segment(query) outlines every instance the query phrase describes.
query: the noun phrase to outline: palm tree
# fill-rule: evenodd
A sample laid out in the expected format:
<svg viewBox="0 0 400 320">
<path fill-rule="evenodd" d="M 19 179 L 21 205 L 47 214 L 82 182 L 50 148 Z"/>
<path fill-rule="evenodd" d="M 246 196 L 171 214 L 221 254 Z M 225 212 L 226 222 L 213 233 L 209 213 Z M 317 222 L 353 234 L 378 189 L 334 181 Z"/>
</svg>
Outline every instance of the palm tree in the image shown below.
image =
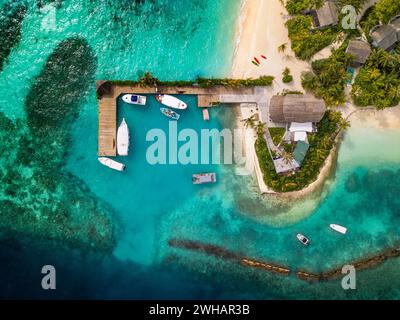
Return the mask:
<svg viewBox="0 0 400 320">
<path fill-rule="evenodd" d="M 145 87 L 148 86 L 156 86 L 158 85 L 160 81 L 149 72 L 146 72 L 139 80 L 139 86 Z"/>
<path fill-rule="evenodd" d="M 257 125 L 256 126 L 256 130 L 258 135 L 263 135 L 265 132 L 266 128 L 266 124 L 263 122 L 259 121 Z"/>
<path fill-rule="evenodd" d="M 341 130 L 345 130 L 349 128 L 350 128 L 351 125 L 349 121 L 345 119 L 341 119 L 339 123 L 339 126 Z"/>
<path fill-rule="evenodd" d="M 284 43 L 279 46 L 278 47 L 278 52 L 283 53 L 285 52 L 287 47 L 287 43 Z"/>
<path fill-rule="evenodd" d="M 371 69 L 367 71 L 368 77 L 372 80 L 379 78 L 381 76 L 381 72 L 376 68 L 372 68 L 374 69 Z"/>
<path fill-rule="evenodd" d="M 292 163 L 292 162 L 294 159 L 293 155 L 290 153 L 285 151 L 285 153 L 284 151 L 282 157 L 285 163 L 288 164 Z"/>
<path fill-rule="evenodd" d="M 256 124 L 255 115 L 253 115 L 248 118 L 242 120 L 240 120 L 244 122 L 246 128 L 255 128 Z"/>
<path fill-rule="evenodd" d="M 326 149 L 328 149 L 330 145 L 330 141 L 331 142 L 329 137 L 327 136 L 325 136 L 320 142 L 319 144 L 321 148 Z"/>
</svg>

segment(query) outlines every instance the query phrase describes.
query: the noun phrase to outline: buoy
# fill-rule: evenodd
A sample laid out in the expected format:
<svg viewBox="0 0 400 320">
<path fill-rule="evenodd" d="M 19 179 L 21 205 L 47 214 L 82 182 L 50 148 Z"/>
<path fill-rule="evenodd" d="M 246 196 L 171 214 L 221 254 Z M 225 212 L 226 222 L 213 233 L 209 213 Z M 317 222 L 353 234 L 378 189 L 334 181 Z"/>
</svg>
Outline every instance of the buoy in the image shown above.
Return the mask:
<svg viewBox="0 0 400 320">
<path fill-rule="evenodd" d="M 258 65 L 259 63 L 260 65 L 260 62 L 255 56 L 254 59 Z"/>
<path fill-rule="evenodd" d="M 259 67 L 259 63 L 258 65 L 255 61 L 252 61 L 252 62 L 254 65 Z"/>
<path fill-rule="evenodd" d="M 261 55 L 262 58 L 266 60 L 267 60 L 267 57 L 263 55 Z"/>
</svg>

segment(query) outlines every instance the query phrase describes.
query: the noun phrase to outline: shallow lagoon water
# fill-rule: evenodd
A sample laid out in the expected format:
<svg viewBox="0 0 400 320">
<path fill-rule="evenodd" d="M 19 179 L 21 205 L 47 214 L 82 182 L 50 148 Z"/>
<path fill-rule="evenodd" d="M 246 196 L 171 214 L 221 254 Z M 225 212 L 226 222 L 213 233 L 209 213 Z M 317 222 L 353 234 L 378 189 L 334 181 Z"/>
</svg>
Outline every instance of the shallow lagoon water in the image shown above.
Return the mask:
<svg viewBox="0 0 400 320">
<path fill-rule="evenodd" d="M 235 176 L 234 166 L 181 166 L 177 165 L 153 166 L 147 163 L 145 153 L 150 143 L 146 141 L 146 133 L 153 128 L 167 129 L 169 121 L 159 111 L 159 104 L 150 96 L 150 107 L 143 109 L 126 105 L 119 101 L 119 121 L 125 116 L 131 131 L 131 151 L 129 157 L 119 159 L 127 164 L 127 171 L 122 174 L 107 169 L 97 162 L 97 105 L 93 90 L 72 130 L 72 144 L 66 160 L 66 170 L 80 178 L 98 199 L 110 205 L 116 212 L 115 223 L 118 227 L 117 244 L 112 255 L 101 257 L 84 254 L 42 241 L 32 244 L 30 239 L 5 239 L 1 261 L 5 276 L 1 279 L 4 297 L 41 297 L 49 295 L 37 291 L 36 283 L 42 262 L 56 264 L 63 290 L 54 297 L 113 298 L 292 298 L 344 297 L 337 282 L 310 286 L 291 278 L 286 279 L 244 268 L 200 254 L 171 248 L 167 243 L 170 238 L 188 239 L 214 244 L 258 259 L 315 271 L 325 270 L 379 251 L 389 246 L 398 245 L 399 231 L 400 152 L 398 146 L 400 130 L 381 130 L 368 127 L 354 127 L 347 132 L 340 149 L 337 172 L 325 189 L 323 198 L 308 199 L 292 207 L 258 196 L 252 178 Z M 42 13 L 38 10 L 34 1 L 29 2 L 29 11 L 23 25 L 23 36 L 20 44 L 11 54 L 0 76 L 0 108 L 10 119 L 24 118 L 24 99 L 34 77 L 40 72 L 47 57 L 59 42 L 67 37 L 79 35 L 85 37 L 95 52 L 98 60 L 97 79 L 136 78 L 139 72 L 149 70 L 162 79 L 192 79 L 198 75 L 221 76 L 228 74 L 234 48 L 234 22 L 238 15 L 239 1 L 198 1 L 145 1 L 142 6 L 122 9 L 117 1 L 100 1 L 95 4 L 68 0 L 57 11 L 57 29 L 48 31 L 40 29 Z M 361 273 L 360 286 L 366 289 L 348 297 L 397 298 L 399 293 L 391 290 L 390 283 L 397 283 L 398 260 L 393 260 L 379 268 Z M 204 122 L 194 97 L 186 98 L 190 108 L 183 112 L 178 128 L 191 128 L 198 131 L 204 128 L 222 128 L 232 121 L 232 110 L 227 107 L 211 110 L 211 122 Z M 219 181 L 217 185 L 198 187 L 191 185 L 191 173 L 216 170 Z M 343 224 L 350 229 L 345 238 L 329 229 L 329 223 Z M 310 247 L 304 248 L 294 237 L 299 231 L 305 234 L 313 241 Z M 27 276 L 19 280 L 20 272 Z"/>
</svg>

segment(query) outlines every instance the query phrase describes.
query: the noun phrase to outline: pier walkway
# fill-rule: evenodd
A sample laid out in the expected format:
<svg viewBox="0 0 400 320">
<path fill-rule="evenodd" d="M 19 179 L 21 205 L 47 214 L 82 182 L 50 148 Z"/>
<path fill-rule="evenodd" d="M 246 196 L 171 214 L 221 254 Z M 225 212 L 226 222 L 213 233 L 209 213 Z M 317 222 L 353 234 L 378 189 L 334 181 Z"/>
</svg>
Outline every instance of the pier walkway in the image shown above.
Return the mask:
<svg viewBox="0 0 400 320">
<path fill-rule="evenodd" d="M 146 87 L 115 84 L 107 81 L 97 81 L 96 86 L 98 98 L 98 118 L 99 122 L 98 127 L 98 156 L 116 156 L 117 112 L 117 100 L 120 95 L 125 94 L 160 94 L 183 95 L 193 95 L 197 96 L 198 107 L 205 108 L 212 107 L 221 104 L 227 104 L 238 105 L 242 104 L 251 105 L 255 105 L 260 108 L 264 108 L 268 107 L 268 97 L 265 87 L 238 87 L 216 86 L 208 88 L 204 88 L 197 86 L 183 86 L 185 87 L 171 86 Z"/>
</svg>

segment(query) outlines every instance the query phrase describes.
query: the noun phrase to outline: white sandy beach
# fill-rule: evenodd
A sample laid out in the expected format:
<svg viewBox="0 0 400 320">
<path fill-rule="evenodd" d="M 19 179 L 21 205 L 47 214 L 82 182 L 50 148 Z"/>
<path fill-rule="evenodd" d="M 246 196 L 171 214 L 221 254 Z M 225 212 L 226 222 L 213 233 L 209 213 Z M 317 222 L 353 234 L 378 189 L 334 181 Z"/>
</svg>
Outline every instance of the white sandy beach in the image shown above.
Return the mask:
<svg viewBox="0 0 400 320">
<path fill-rule="evenodd" d="M 282 92 L 285 89 L 302 91 L 301 82 L 301 72 L 310 68 L 309 63 L 296 59 L 294 54 L 290 48 L 290 44 L 285 23 L 286 10 L 279 0 L 244 0 L 242 4 L 239 21 L 237 28 L 237 46 L 232 68 L 232 78 L 256 78 L 263 75 L 271 75 L 275 77 L 274 84 L 268 91 L 269 96 Z M 252 171 L 254 170 L 261 193 L 268 194 L 273 194 L 275 193 L 266 186 L 263 180 L 263 176 L 260 170 L 254 147 L 255 137 L 247 132 L 244 139 L 247 161 L 247 170 Z M 294 78 L 294 82 L 288 85 L 282 82 L 282 73 L 285 67 L 289 68 Z M 249 118 L 254 112 L 254 108 L 249 108 L 244 105 L 241 109 L 241 119 Z M 253 57 L 257 57 L 262 63 L 259 67 L 252 64 Z M 278 47 L 283 44 L 287 44 L 285 52 L 279 52 Z M 259 115 L 262 120 L 266 120 L 264 111 L 260 110 Z M 261 55 L 267 56 L 267 60 L 261 59 Z"/>
<path fill-rule="evenodd" d="M 301 73 L 311 68 L 309 63 L 296 59 L 290 47 L 290 42 L 285 24 L 287 12 L 280 0 L 243 0 L 240 17 L 237 28 L 237 46 L 232 68 L 232 78 L 256 78 L 263 75 L 271 75 L 275 77 L 274 84 L 268 91 L 269 96 L 279 93 L 285 89 L 303 91 L 301 84 Z M 363 125 L 382 128 L 393 127 L 400 128 L 400 107 L 392 108 L 381 111 L 355 108 L 349 104 L 343 112 L 344 116 L 352 115 L 348 118 L 352 125 Z M 321 190 L 325 180 L 332 173 L 336 159 L 337 147 L 327 159 L 317 180 L 301 191 L 284 194 L 285 197 L 303 198 L 317 190 Z M 249 159 L 247 163 L 247 170 L 254 168 L 255 173 L 261 193 L 268 194 L 274 194 L 264 183 L 262 174 L 259 168 L 254 146 L 255 140 L 255 134 L 246 134 L 244 139 L 246 155 Z M 289 68 L 294 78 L 293 84 L 288 85 L 282 83 L 282 72 L 285 67 Z M 253 108 L 242 106 L 241 111 L 242 120 L 248 118 L 255 112 Z M 250 62 L 257 56 L 261 62 L 261 66 L 257 67 Z M 278 47 L 286 43 L 286 49 L 284 53 L 278 51 Z M 259 113 L 261 120 L 265 121 L 262 109 Z M 265 55 L 267 60 L 260 59 L 260 55 Z"/>
</svg>

